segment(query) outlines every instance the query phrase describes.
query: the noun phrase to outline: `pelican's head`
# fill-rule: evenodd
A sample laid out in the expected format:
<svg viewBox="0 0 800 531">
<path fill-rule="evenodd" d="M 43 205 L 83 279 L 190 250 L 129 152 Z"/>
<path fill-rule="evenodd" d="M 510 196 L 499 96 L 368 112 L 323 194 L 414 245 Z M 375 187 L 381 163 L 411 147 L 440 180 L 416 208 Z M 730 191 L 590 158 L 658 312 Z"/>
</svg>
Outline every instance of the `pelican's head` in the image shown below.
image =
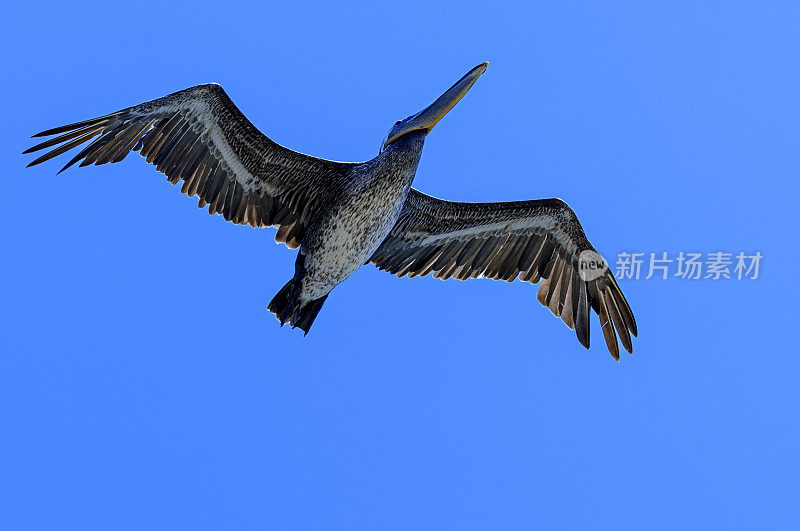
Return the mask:
<svg viewBox="0 0 800 531">
<path fill-rule="evenodd" d="M 381 151 L 405 134 L 414 131 L 422 131 L 426 134 L 454 107 L 484 72 L 488 66 L 489 62 L 485 62 L 472 69 L 443 94 L 432 104 L 421 111 L 405 119 L 396 122 L 389 132 L 381 147 Z"/>
</svg>

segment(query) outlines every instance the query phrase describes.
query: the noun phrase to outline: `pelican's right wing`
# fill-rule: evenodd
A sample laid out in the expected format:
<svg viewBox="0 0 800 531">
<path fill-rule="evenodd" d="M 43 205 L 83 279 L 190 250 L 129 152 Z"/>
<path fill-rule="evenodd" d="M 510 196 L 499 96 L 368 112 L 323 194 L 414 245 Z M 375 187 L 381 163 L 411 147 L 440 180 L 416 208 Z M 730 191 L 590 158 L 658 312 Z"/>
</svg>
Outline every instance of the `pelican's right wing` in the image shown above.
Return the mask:
<svg viewBox="0 0 800 531">
<path fill-rule="evenodd" d="M 79 161 L 81 166 L 119 162 L 131 151 L 138 151 L 174 184 L 183 181 L 181 192 L 198 197 L 200 208 L 208 205 L 209 213 L 221 213 L 226 220 L 255 227 L 278 226 L 276 240 L 294 249 L 298 246 L 307 227 L 312 223 L 320 205 L 342 182 L 351 164 L 326 160 L 299 153 L 279 145 L 262 134 L 241 112 L 217 83 L 196 86 L 101 117 L 48 130 L 33 136 L 60 135 L 28 149 L 25 153 L 55 147 L 28 165 L 35 165 L 50 159 L 92 139 L 61 171 Z"/>
<path fill-rule="evenodd" d="M 610 270 L 601 268 L 593 273 L 580 272 L 581 263 L 586 261 L 585 251 L 596 252 L 586 237 L 576 215 L 566 203 L 559 199 L 490 203 L 467 203 L 442 200 L 411 189 L 397 222 L 370 260 L 380 268 L 398 276 L 424 276 L 432 272 L 436 278 L 462 280 L 479 277 L 512 281 L 517 278 L 534 284 L 541 281 L 536 297 L 569 327 L 575 329 L 579 340 L 585 347 L 589 348 L 590 308 L 598 314 L 609 351 L 615 359 L 619 359 L 618 335 L 625 349 L 632 353 L 631 335 L 636 336 L 637 329 L 633 314 Z"/>
</svg>

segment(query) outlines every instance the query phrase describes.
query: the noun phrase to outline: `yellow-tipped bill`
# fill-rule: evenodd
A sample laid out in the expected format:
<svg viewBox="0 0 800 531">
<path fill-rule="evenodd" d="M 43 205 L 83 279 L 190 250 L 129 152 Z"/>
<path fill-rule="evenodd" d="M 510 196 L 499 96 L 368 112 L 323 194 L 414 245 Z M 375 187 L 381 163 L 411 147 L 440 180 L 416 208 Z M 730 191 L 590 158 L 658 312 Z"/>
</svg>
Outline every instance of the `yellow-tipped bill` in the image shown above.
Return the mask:
<svg viewBox="0 0 800 531">
<path fill-rule="evenodd" d="M 418 113 L 402 121 L 393 127 L 383 145 L 384 148 L 406 133 L 417 130 L 424 130 L 428 132 L 456 105 L 488 67 L 489 62 L 485 62 L 472 69 L 443 94 L 432 104 Z"/>
</svg>

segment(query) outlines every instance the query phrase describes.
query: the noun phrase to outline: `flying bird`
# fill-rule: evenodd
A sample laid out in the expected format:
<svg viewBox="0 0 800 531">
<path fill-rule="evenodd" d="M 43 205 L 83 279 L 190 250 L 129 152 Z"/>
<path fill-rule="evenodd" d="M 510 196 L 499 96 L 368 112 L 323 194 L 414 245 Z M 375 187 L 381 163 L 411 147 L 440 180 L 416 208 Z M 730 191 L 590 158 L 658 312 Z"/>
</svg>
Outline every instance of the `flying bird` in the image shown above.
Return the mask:
<svg viewBox="0 0 800 531">
<path fill-rule="evenodd" d="M 580 344 L 590 348 L 590 310 L 595 310 L 609 351 L 616 360 L 620 359 L 617 337 L 627 351 L 632 353 L 631 336 L 638 335 L 633 313 L 608 267 L 584 275 L 582 257 L 595 252 L 572 209 L 560 199 L 483 203 L 454 202 L 436 198 L 411 188 L 426 138 L 433 128 L 458 102 L 485 71 L 489 63 L 483 63 L 470 70 L 429 107 L 392 125 L 375 159 L 354 163 L 331 161 L 293 151 L 270 140 L 247 119 L 218 84 L 202 84 L 104 116 L 43 131 L 33 137 L 58 135 L 23 152 L 54 148 L 28 164 L 34 166 L 92 140 L 59 171 L 80 162 L 79 166 L 121 162 L 130 151 L 137 151 L 173 184 L 181 183 L 181 193 L 199 197 L 199 205 L 235 224 L 278 228 L 274 239 L 298 251 L 293 278 L 277 293 L 267 307 L 280 321 L 308 332 L 331 290 L 368 262 L 399 277 L 432 276 L 442 279 L 486 278 L 539 283 L 537 299 L 576 332 Z"/>
</svg>

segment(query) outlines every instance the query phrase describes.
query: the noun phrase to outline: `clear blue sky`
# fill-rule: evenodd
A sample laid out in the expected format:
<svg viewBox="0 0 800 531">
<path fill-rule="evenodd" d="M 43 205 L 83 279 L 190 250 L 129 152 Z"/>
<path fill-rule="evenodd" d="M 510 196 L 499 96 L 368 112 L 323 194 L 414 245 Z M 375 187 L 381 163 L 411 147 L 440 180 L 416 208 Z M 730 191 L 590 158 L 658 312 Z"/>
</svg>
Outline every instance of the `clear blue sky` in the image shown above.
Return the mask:
<svg viewBox="0 0 800 531">
<path fill-rule="evenodd" d="M 793 528 L 799 525 L 797 267 L 796 206 L 800 165 L 800 10 L 797 3 L 709 2 L 626 2 L 490 5 L 484 2 L 362 4 L 254 2 L 238 6 L 180 1 L 111 6 L 107 3 L 22 3 L 5 10 L 3 23 L 2 152 L 0 371 L 0 527 L 77 528 L 399 528 L 646 527 Z M 219 81 L 245 114 L 272 139 L 303 152 L 340 160 L 369 160 L 393 122 L 423 108 L 472 66 L 489 59 L 489 70 L 428 138 L 415 185 L 431 195 L 467 201 L 562 197 L 575 209 L 595 247 L 612 259 L 619 252 L 760 252 L 764 256 L 758 280 L 620 280 L 640 326 L 634 354 L 614 363 L 594 322 L 591 351 L 536 301 L 531 284 L 397 279 L 369 265 L 333 291 L 308 337 L 278 326 L 265 304 L 292 275 L 295 253 L 273 243 L 274 231 L 238 227 L 206 214 L 137 156 L 115 165 L 70 170 L 56 177 L 58 161 L 24 170 L 30 134 L 49 127 L 93 117 L 202 82 Z"/>
</svg>

